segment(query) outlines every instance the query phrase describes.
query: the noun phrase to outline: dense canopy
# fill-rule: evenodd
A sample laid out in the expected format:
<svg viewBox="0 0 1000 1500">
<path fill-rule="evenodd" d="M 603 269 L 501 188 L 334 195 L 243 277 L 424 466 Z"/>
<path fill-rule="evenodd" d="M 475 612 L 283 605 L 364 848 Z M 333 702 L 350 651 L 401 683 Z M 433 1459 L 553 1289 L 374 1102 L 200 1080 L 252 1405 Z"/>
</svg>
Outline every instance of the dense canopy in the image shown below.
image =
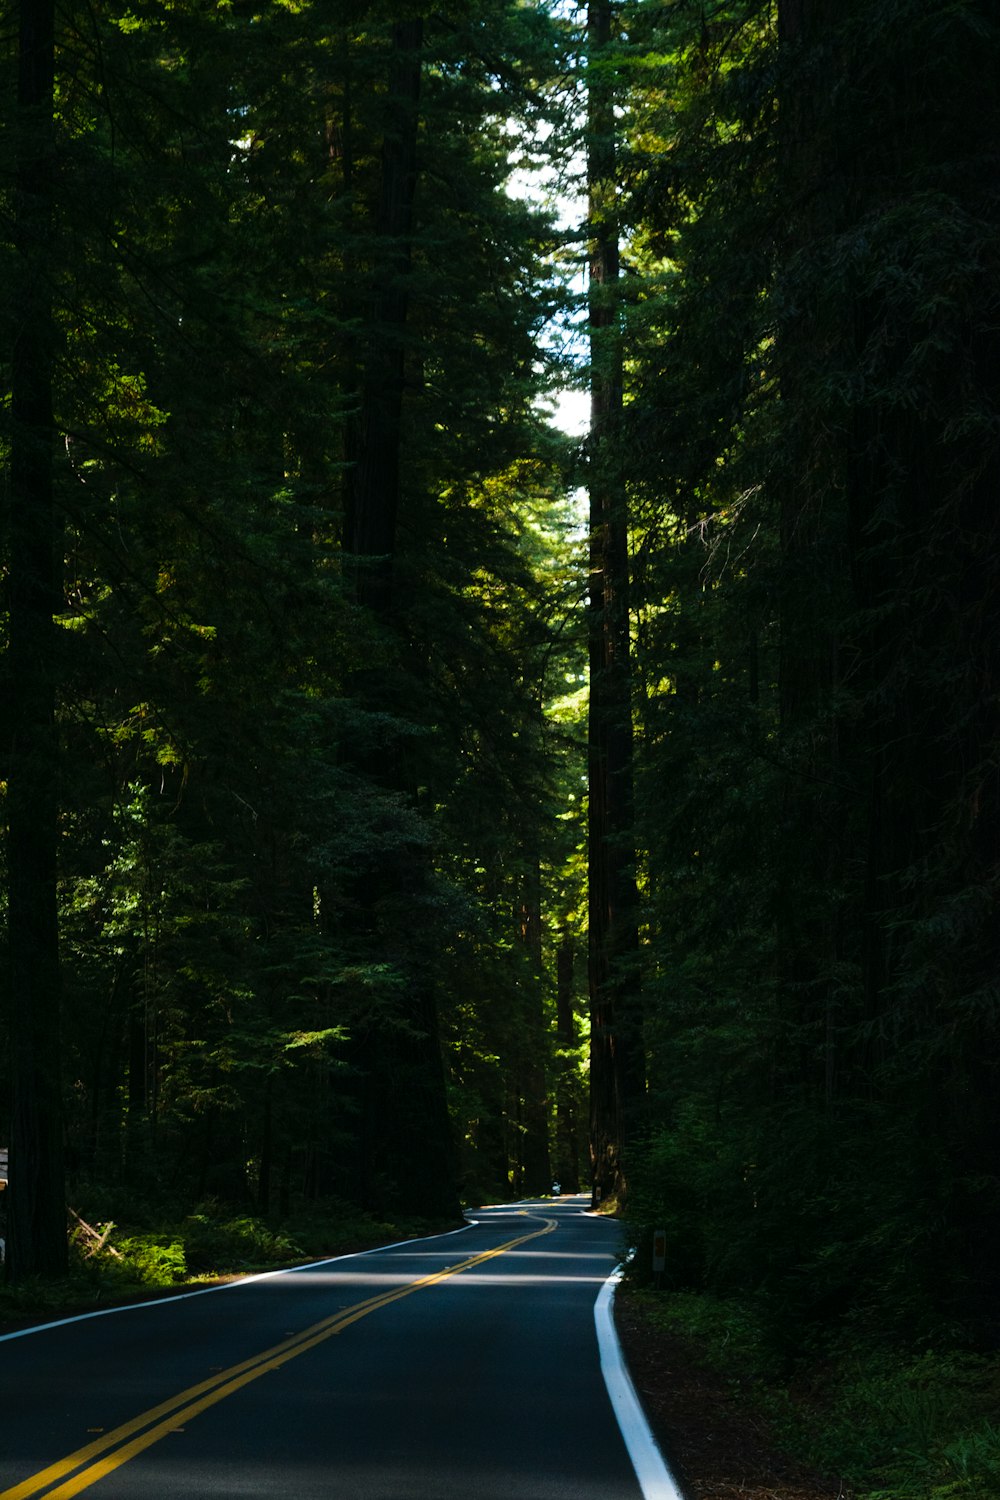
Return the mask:
<svg viewBox="0 0 1000 1500">
<path fill-rule="evenodd" d="M 321 1203 L 447 1221 L 465 1203 L 586 1186 L 642 1229 L 665 1224 L 672 1287 L 760 1301 L 780 1346 L 841 1337 L 993 1350 L 1000 1322 L 995 1246 L 1000 1235 L 1000 391 L 1000 21 L 990 0 L 589 0 L 449 0 L 434 9 L 372 0 L 6 1 L 0 47 L 0 426 L 4 973 L 0 1091 L 12 1154 L 5 1229 L 10 1280 L 66 1268 L 66 1209 L 141 1219 L 230 1210 L 274 1223 Z M 589 391 L 590 433 L 568 438 L 551 418 L 554 391 Z"/>
</svg>

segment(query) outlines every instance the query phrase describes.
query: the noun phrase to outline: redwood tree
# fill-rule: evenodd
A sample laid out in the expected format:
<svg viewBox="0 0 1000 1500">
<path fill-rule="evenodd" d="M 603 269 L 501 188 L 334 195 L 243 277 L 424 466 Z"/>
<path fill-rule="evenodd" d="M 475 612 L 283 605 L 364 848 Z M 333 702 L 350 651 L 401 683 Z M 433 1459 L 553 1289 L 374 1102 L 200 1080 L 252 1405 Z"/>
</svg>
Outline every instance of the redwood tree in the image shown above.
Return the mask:
<svg viewBox="0 0 1000 1500">
<path fill-rule="evenodd" d="M 614 33 L 609 0 L 591 0 L 587 24 L 589 311 L 591 407 L 588 476 L 590 503 L 589 646 L 590 679 L 589 750 L 589 982 L 591 1001 L 591 1147 L 595 1201 L 623 1191 L 626 1177 L 623 1153 L 641 1107 L 644 1079 L 637 965 L 638 952 L 632 781 L 632 727 L 628 584 L 628 524 L 623 456 L 620 443 L 622 380 L 619 232 L 617 205 Z"/>
<path fill-rule="evenodd" d="M 52 384 L 54 344 L 51 292 L 55 152 L 53 110 L 55 17 L 53 0 L 22 0 L 19 10 L 18 83 L 15 140 L 14 241 L 18 317 L 11 366 L 8 694 L 10 732 L 7 790 L 8 904 L 12 1103 L 6 1268 L 10 1281 L 32 1274 L 59 1274 L 66 1264 L 59 1036 L 60 987 L 56 892 L 58 756 L 54 714 L 57 667 L 54 615 L 58 608 L 57 530 L 53 496 Z"/>
</svg>

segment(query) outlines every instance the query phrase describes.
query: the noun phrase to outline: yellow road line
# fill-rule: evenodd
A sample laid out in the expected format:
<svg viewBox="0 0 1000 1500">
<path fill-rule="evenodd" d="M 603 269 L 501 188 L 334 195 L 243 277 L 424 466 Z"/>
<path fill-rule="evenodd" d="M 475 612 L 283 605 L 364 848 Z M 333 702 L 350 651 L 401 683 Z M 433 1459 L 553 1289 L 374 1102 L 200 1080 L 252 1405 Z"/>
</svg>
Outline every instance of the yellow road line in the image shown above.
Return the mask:
<svg viewBox="0 0 1000 1500">
<path fill-rule="evenodd" d="M 46 1500 L 69 1500 L 186 1422 L 264 1374 L 278 1368 L 380 1308 L 490 1260 L 556 1228 L 555 1220 L 545 1220 L 543 1227 L 408 1284 L 374 1296 L 329 1316 L 270 1348 L 222 1371 L 155 1406 L 0 1494 L 0 1500 L 26 1500 L 48 1490 Z M 72 1477 L 52 1491 L 47 1488 L 72 1473 Z"/>
</svg>

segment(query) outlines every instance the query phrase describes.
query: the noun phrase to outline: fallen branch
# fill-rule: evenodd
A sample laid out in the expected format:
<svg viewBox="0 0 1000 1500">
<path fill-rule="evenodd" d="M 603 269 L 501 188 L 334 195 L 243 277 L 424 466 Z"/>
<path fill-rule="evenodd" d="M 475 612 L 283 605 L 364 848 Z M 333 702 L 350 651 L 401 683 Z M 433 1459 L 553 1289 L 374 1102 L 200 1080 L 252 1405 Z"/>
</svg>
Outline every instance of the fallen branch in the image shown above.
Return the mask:
<svg viewBox="0 0 1000 1500">
<path fill-rule="evenodd" d="M 69 1205 L 68 1212 L 76 1222 L 76 1228 L 72 1231 L 74 1242 L 82 1248 L 85 1258 L 91 1259 L 100 1252 L 105 1251 L 116 1258 L 121 1259 L 121 1252 L 107 1242 L 115 1224 L 111 1221 L 95 1227 L 89 1224 Z"/>
</svg>

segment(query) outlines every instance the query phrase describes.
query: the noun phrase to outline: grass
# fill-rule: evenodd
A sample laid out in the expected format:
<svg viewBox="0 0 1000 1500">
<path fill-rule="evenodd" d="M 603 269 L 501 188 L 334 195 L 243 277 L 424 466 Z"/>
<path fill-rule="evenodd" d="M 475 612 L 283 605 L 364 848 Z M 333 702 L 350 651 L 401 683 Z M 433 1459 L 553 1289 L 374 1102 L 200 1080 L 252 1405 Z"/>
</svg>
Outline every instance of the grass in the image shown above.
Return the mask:
<svg viewBox="0 0 1000 1500">
<path fill-rule="evenodd" d="M 210 1201 L 188 1215 L 159 1221 L 148 1211 L 131 1224 L 104 1220 L 92 1223 L 80 1216 L 70 1233 L 70 1264 L 66 1278 L 27 1278 L 12 1286 L 0 1284 L 0 1332 L 30 1322 L 39 1322 L 233 1277 L 347 1253 L 454 1227 L 410 1218 L 379 1219 L 339 1200 L 330 1200 L 312 1205 L 279 1224 L 252 1215 L 232 1213 Z"/>
<path fill-rule="evenodd" d="M 700 1361 L 734 1380 L 764 1416 L 782 1449 L 842 1483 L 857 1500 L 1000 1500 L 1000 1357 L 953 1349 L 915 1351 L 863 1348 L 789 1362 L 770 1335 L 767 1308 L 749 1301 L 692 1293 L 661 1293 L 632 1291 L 652 1325 L 686 1338 Z"/>
</svg>

